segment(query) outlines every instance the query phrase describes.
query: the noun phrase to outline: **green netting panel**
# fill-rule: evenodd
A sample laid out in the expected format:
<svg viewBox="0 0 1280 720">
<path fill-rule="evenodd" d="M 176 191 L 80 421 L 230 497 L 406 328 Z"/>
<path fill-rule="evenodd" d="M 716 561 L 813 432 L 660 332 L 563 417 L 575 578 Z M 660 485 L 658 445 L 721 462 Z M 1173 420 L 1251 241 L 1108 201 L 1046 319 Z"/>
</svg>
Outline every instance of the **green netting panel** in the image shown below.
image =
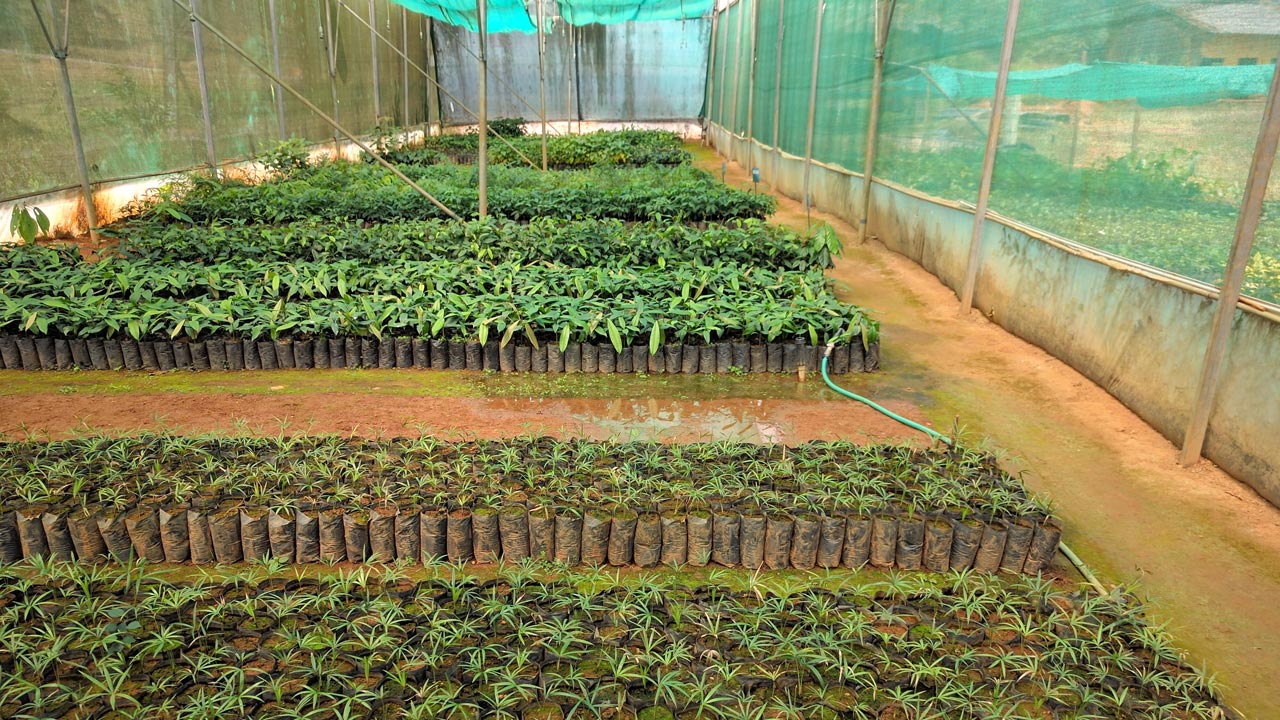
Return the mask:
<svg viewBox="0 0 1280 720">
<path fill-rule="evenodd" d="M 777 35 L 780 24 L 779 5 L 778 0 L 753 0 L 761 5 L 757 12 L 756 73 L 754 84 L 755 101 L 753 106 L 752 135 L 767 146 L 772 144 L 773 128 L 773 114 L 776 91 Z"/>
<path fill-rule="evenodd" d="M 607 24 L 636 21 L 678 20 L 699 18 L 711 12 L 716 0 L 558 0 L 561 16 L 574 25 Z"/>
<path fill-rule="evenodd" d="M 257 155 L 279 141 L 272 82 L 206 30 L 203 36 L 206 73 L 215 141 L 217 160 L 242 159 Z M 271 42 L 265 3 L 255 0 L 225 0 L 221 2 L 204 2 L 199 7 L 200 14 L 259 62 L 270 68 Z M 197 137 L 202 137 L 201 125 L 198 121 L 190 126 L 197 130 Z M 195 79 L 193 60 L 189 77 Z"/>
<path fill-rule="evenodd" d="M 323 28 L 323 3 L 312 0 L 275 0 L 280 50 L 281 78 L 326 113 L 331 112 L 332 107 Z M 332 137 L 333 131 L 328 124 L 289 93 L 284 92 L 286 134 L 314 141 Z"/>
<path fill-rule="evenodd" d="M 867 3 L 838 3 L 828 2 L 823 15 L 823 33 L 820 54 L 813 151 L 815 157 L 861 173 L 864 164 L 866 131 L 874 61 L 874 32 L 871 13 Z"/>
<path fill-rule="evenodd" d="M 738 38 L 733 49 L 731 73 L 729 91 L 731 95 L 731 129 L 736 133 L 741 134 L 745 133 L 747 122 L 747 109 L 749 102 L 751 64 L 750 59 L 752 36 L 752 17 L 754 0 L 739 0 L 737 5 L 739 26 L 734 26 L 735 34 Z"/>
<path fill-rule="evenodd" d="M 817 12 L 817 3 L 790 1 L 784 3 L 784 38 L 781 56 L 782 70 L 782 82 L 780 90 L 779 145 L 783 151 L 800 156 L 804 155 L 809 106 L 810 85 Z"/>
<path fill-rule="evenodd" d="M 450 25 L 464 27 L 474 32 L 478 30 L 477 4 L 473 0 L 393 0 L 412 11 L 426 15 Z M 488 32 L 501 33 L 516 31 L 528 33 L 536 33 L 536 27 L 529 15 L 524 0 L 486 0 L 487 15 L 486 19 Z"/>
<path fill-rule="evenodd" d="M 739 40 L 739 19 L 741 15 L 741 1 L 728 8 L 721 16 L 721 29 L 724 35 L 724 43 L 721 47 L 724 53 L 723 61 L 716 91 L 720 125 L 731 128 L 735 124 L 734 111 L 734 79 L 738 64 L 738 52 L 741 44 Z"/>
<path fill-rule="evenodd" d="M 714 42 L 715 46 L 714 55 L 708 69 L 706 108 L 706 115 L 714 123 L 723 125 L 723 104 L 722 99 L 724 84 L 724 73 L 729 64 L 725 56 L 726 52 L 725 48 L 728 36 L 728 29 L 725 21 L 726 13 L 719 11 L 713 24 Z"/>
<path fill-rule="evenodd" d="M 491 119 L 519 117 L 532 120 L 540 116 L 537 35 L 514 34 L 490 35 L 488 41 L 490 74 L 488 80 L 489 99 L 488 114 Z M 446 122 L 453 124 L 474 124 L 477 117 L 462 108 L 478 109 L 478 35 L 460 27 L 435 24 L 436 49 L 440 62 L 438 71 L 441 84 L 457 101 L 445 97 L 441 100 Z M 570 86 L 576 83 L 567 25 L 561 22 L 551 26 L 546 35 L 545 79 L 547 116 L 549 120 L 564 120 L 570 117 L 577 118 L 578 92 Z"/>
<path fill-rule="evenodd" d="M 26 7 L 24 12 L 7 12 L 5 22 L 0 23 L 0 46 L 10 52 L 0 52 L 0 74 L 5 80 L 0 86 L 0 151 L 5 159 L 4 168 L 0 173 L 0 197 L 12 197 L 43 188 L 69 185 L 75 182 L 75 163 L 62 104 L 60 76 L 57 64 L 51 55 L 30 8 Z"/>
<path fill-rule="evenodd" d="M 991 199 L 995 210 L 1061 236 L 1215 285 L 1221 282 L 1262 113 L 1280 35 L 1259 25 L 1260 18 L 1280 27 L 1280 10 L 1270 3 L 1246 2 L 1218 5 L 1114 3 L 1098 8 L 1094 2 L 1030 0 L 1023 5 L 1012 70 L 1017 81 L 1010 86 Z M 1274 223 L 1266 223 L 1258 237 L 1246 291 L 1273 302 L 1280 301 L 1280 236 Z M 966 77 L 958 92 L 981 92 L 984 80 Z M 952 157 L 972 156 L 972 148 L 956 148 Z"/>
</svg>

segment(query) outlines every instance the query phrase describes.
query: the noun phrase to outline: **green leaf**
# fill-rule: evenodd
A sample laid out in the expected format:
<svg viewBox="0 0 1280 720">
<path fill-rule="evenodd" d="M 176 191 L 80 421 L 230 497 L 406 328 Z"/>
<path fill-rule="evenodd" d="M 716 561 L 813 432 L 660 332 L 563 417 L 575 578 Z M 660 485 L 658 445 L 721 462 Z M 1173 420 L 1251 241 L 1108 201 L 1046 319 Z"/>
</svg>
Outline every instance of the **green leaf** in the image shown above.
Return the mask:
<svg viewBox="0 0 1280 720">
<path fill-rule="evenodd" d="M 48 235 L 51 225 L 50 221 L 45 212 L 38 207 L 33 207 L 32 211 L 35 217 L 37 223 L 42 233 Z"/>
<path fill-rule="evenodd" d="M 562 327 L 559 338 L 559 348 L 562 353 L 566 350 L 570 337 L 570 327 L 566 325 Z"/>
<path fill-rule="evenodd" d="M 606 318 L 606 324 L 608 336 L 616 352 L 621 353 L 623 349 L 623 345 L 621 336 L 615 325 L 613 323 L 611 318 Z"/>
<path fill-rule="evenodd" d="M 655 321 L 650 334 L 649 343 L 649 351 L 650 355 L 656 355 L 662 343 L 663 337 L 662 329 L 659 321 Z"/>
</svg>

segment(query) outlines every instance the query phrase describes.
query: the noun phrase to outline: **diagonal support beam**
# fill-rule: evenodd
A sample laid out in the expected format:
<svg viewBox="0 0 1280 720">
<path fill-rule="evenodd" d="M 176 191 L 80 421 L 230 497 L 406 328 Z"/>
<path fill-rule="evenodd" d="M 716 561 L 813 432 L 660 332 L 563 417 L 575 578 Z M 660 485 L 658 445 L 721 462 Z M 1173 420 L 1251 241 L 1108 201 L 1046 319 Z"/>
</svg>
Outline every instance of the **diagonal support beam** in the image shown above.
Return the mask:
<svg viewBox="0 0 1280 720">
<path fill-rule="evenodd" d="M 456 220 L 462 219 L 459 215 L 441 202 L 365 143 L 312 103 L 291 85 L 285 82 L 265 67 L 213 25 L 180 0 L 171 0 L 179 7 L 189 14 L 193 21 L 198 23 L 220 40 L 229 48 L 244 59 L 257 70 L 291 94 L 313 112 L 369 155 L 450 217 Z"/>
</svg>

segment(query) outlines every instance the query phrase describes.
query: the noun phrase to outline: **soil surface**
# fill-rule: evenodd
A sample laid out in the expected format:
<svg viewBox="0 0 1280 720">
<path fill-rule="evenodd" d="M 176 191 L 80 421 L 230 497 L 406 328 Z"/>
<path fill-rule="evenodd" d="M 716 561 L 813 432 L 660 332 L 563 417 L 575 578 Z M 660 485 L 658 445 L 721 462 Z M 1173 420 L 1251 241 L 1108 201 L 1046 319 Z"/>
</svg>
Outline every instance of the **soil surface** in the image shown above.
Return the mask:
<svg viewBox="0 0 1280 720">
<path fill-rule="evenodd" d="M 1022 469 L 1029 488 L 1049 495 L 1068 526 L 1066 540 L 1106 582 L 1136 586 L 1160 621 L 1167 622 L 1192 662 L 1218 674 L 1226 699 L 1252 718 L 1280 718 L 1280 696 L 1274 692 L 1274 678 L 1280 676 L 1280 616 L 1273 609 L 1280 592 L 1280 510 L 1206 461 L 1190 469 L 1177 465 L 1175 447 L 1101 388 L 1057 359 L 1006 332 L 982 315 L 958 316 L 957 296 L 928 272 L 873 240 L 863 247 L 849 247 L 833 272 L 845 299 L 871 309 L 883 325 L 881 372 L 841 377 L 836 381 L 907 416 L 1000 453 L 1011 470 Z M 671 376 L 520 376 L 478 373 L 377 371 L 210 373 L 30 373 L 0 370 L 0 433 L 11 438 L 34 432 L 62 436 L 92 427 L 126 431 L 165 428 L 182 432 L 348 432 L 373 436 L 429 431 L 450 435 L 489 437 L 526 433 L 695 440 L 723 437 L 791 441 L 840 437 L 863 442 L 921 436 L 825 389 L 816 378 Z M 803 229 L 807 220 L 799 203 L 782 198 L 776 221 Z M 816 211 L 849 245 L 855 236 L 851 225 Z M 750 188 L 748 171 L 731 162 L 727 181 Z M 697 162 L 718 173 L 721 159 L 700 149 Z"/>
</svg>

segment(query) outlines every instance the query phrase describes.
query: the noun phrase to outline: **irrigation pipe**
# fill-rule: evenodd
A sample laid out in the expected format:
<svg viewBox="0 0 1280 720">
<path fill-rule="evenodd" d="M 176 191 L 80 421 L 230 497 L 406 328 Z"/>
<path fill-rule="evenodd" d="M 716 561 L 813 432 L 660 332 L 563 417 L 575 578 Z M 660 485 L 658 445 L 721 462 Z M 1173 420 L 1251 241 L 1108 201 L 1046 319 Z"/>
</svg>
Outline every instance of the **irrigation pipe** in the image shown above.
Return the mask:
<svg viewBox="0 0 1280 720">
<path fill-rule="evenodd" d="M 862 403 L 898 422 L 921 432 L 936 440 L 948 445 L 955 445 L 952 440 L 939 432 L 908 419 L 891 411 L 868 398 L 844 389 L 833 382 L 828 371 L 828 364 L 835 343 L 828 343 L 825 348 L 820 367 L 822 377 L 827 386 L 838 394 Z M 1058 546 L 1060 551 L 1094 589 L 1101 595 L 1108 595 L 1107 590 L 1088 567 L 1065 542 L 1060 541 Z"/>
</svg>

